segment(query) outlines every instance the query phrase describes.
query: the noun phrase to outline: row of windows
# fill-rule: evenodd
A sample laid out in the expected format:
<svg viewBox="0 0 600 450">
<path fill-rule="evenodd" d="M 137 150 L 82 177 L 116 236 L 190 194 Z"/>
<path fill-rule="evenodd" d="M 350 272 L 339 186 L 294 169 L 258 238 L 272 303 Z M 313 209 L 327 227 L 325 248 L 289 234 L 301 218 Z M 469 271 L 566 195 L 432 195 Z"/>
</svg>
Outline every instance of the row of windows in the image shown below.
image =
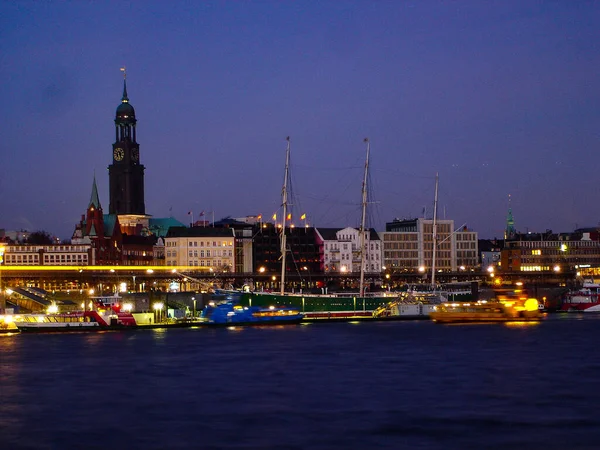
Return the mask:
<svg viewBox="0 0 600 450">
<path fill-rule="evenodd" d="M 541 247 L 546 248 L 561 248 L 561 246 L 565 246 L 569 249 L 580 247 L 593 247 L 600 248 L 600 242 L 596 241 L 517 241 L 506 243 L 512 247 L 535 248 Z"/>
<path fill-rule="evenodd" d="M 188 244 L 189 247 L 211 247 L 211 242 L 213 247 L 233 247 L 233 241 L 189 241 Z M 168 247 L 178 247 L 180 242 L 167 240 L 165 245 Z"/>
<path fill-rule="evenodd" d="M 90 246 L 78 245 L 50 246 L 41 246 L 24 245 L 20 246 L 7 246 L 6 251 L 11 253 L 16 252 L 30 252 L 34 251 L 55 252 L 79 252 L 86 251 Z"/>
<path fill-rule="evenodd" d="M 58 261 L 66 262 L 83 261 L 87 261 L 87 254 L 80 254 L 78 255 L 44 255 L 44 262 L 60 262 Z M 20 264 L 18 263 L 35 262 L 39 261 L 39 255 L 6 255 L 5 260 L 7 264 L 13 263 Z"/>
<path fill-rule="evenodd" d="M 230 261 L 224 260 L 189 260 L 187 264 L 188 266 L 201 267 L 217 267 L 230 266 Z M 166 266 L 177 266 L 177 260 L 166 260 Z"/>
<path fill-rule="evenodd" d="M 69 255 L 44 255 L 43 261 L 46 263 L 55 264 L 62 263 L 83 262 L 87 262 L 88 258 L 88 254 L 81 254 L 73 255 L 67 254 Z M 31 254 L 27 255 L 5 255 L 5 264 L 37 264 L 39 261 L 39 256 L 36 254 Z"/>
<path fill-rule="evenodd" d="M 327 250 L 339 250 L 340 248 L 338 243 L 325 243 L 324 247 L 326 251 Z M 346 243 L 343 243 L 341 247 L 344 250 L 348 250 L 350 244 L 352 250 L 357 250 L 359 249 L 359 245 Z M 379 243 L 371 243 L 370 246 L 370 250 L 379 250 Z M 367 249 L 369 248 L 368 245 L 370 244 L 367 244 Z"/>
<path fill-rule="evenodd" d="M 385 234 L 384 235 L 384 241 L 418 241 L 418 234 L 416 233 L 409 234 L 403 233 L 397 233 L 399 234 L 393 233 L 387 233 Z"/>
<path fill-rule="evenodd" d="M 383 246 L 385 250 L 390 249 L 398 250 L 403 249 L 418 249 L 419 245 L 417 241 L 413 243 L 407 243 L 403 244 L 397 243 L 387 243 Z"/>
<path fill-rule="evenodd" d="M 188 256 L 197 258 L 198 257 L 204 258 L 205 257 L 228 257 L 226 256 L 233 257 L 233 250 L 199 250 L 201 251 L 195 250 L 191 250 L 188 252 Z M 177 257 L 177 251 L 167 251 L 166 254 L 167 257 Z"/>
</svg>

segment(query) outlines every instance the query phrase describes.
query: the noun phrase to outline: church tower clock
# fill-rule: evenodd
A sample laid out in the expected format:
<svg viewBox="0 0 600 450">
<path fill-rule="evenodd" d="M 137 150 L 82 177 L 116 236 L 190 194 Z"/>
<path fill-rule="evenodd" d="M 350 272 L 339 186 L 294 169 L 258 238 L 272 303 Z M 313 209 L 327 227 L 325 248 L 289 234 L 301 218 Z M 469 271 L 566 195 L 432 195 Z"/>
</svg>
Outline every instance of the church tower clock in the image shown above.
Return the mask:
<svg viewBox="0 0 600 450">
<path fill-rule="evenodd" d="M 112 164 L 108 166 L 109 174 L 109 213 L 119 215 L 145 215 L 144 188 L 144 172 L 145 168 L 140 162 L 139 145 L 136 138 L 136 124 L 135 111 L 128 98 L 126 86 L 126 76 L 124 71 L 124 88 L 121 103 L 117 108 L 115 122 L 116 140 L 112 147 Z"/>
</svg>

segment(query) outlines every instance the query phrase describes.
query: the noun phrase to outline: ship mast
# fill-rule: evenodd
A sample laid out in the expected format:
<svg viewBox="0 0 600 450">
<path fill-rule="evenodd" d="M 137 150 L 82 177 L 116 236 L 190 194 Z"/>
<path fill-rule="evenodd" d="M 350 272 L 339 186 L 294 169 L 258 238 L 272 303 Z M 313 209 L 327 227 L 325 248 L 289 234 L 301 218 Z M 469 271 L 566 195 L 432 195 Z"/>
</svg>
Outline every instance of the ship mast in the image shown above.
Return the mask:
<svg viewBox="0 0 600 450">
<path fill-rule="evenodd" d="M 360 254 L 361 259 L 360 274 L 360 283 L 359 296 L 364 298 L 364 283 L 365 261 L 366 248 L 365 229 L 366 210 L 367 200 L 367 182 L 369 161 L 370 145 L 368 138 L 365 138 L 364 141 L 367 145 L 366 157 L 364 175 L 362 187 L 362 209 L 360 233 L 360 245 L 361 249 Z"/>
<path fill-rule="evenodd" d="M 432 290 L 435 290 L 435 277 L 437 245 L 437 214 L 438 192 L 438 184 L 439 180 L 438 173 L 436 173 L 435 182 L 434 207 L 433 215 L 432 234 L 432 263 L 431 286 Z"/>
<path fill-rule="evenodd" d="M 284 182 L 282 190 L 282 204 L 283 212 L 281 238 L 281 249 L 280 249 L 282 261 L 281 268 L 281 275 L 280 294 L 284 296 L 285 286 L 286 255 L 286 236 L 285 232 L 287 216 L 287 187 L 289 172 L 290 146 L 290 137 L 286 138 L 287 142 L 286 157 L 285 167 Z"/>
</svg>

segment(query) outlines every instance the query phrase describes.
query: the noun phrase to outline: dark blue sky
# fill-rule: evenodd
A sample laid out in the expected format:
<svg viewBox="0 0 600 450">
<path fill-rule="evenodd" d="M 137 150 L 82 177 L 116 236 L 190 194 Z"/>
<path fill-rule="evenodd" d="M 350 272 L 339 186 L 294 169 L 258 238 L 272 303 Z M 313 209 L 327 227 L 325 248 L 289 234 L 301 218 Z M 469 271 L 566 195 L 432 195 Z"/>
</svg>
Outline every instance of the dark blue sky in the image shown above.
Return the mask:
<svg viewBox="0 0 600 450">
<path fill-rule="evenodd" d="M 307 212 L 310 223 L 319 226 L 356 226 L 359 222 L 364 136 L 371 139 L 371 224 L 379 230 L 392 218 L 415 217 L 432 208 L 435 172 L 440 172 L 439 214 L 478 231 L 481 238 L 502 237 L 510 195 L 518 231 L 567 231 L 600 223 L 600 1 L 478 1 L 397 1 L 241 2 L 1 2 L 0 7 L 0 109 L 1 119 L 0 228 L 43 230 L 68 238 L 88 203 L 95 172 L 103 208 L 108 213 L 108 171 L 114 138 L 114 115 L 122 94 L 121 66 L 127 66 L 129 99 L 136 110 L 141 161 L 146 167 L 146 211 L 156 217 L 171 215 L 187 223 L 187 211 L 215 211 L 215 218 L 263 213 L 266 218 L 279 208 L 287 135 L 292 137 L 292 168 L 296 213 Z"/>
</svg>

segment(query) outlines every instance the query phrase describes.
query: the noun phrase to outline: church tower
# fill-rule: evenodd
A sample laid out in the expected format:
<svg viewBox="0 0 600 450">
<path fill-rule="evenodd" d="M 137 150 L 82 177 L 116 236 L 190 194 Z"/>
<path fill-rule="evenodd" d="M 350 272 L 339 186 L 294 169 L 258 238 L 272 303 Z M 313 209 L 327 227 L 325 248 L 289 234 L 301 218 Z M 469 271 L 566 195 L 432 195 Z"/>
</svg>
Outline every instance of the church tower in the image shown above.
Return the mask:
<svg viewBox="0 0 600 450">
<path fill-rule="evenodd" d="M 511 197 L 509 194 L 509 205 L 504 238 L 506 240 L 515 238 L 516 232 L 514 224 L 514 220 L 511 207 Z"/>
<path fill-rule="evenodd" d="M 116 140 L 113 145 L 112 164 L 108 166 L 109 172 L 109 213 L 119 215 L 145 215 L 144 188 L 144 172 L 145 168 L 140 162 L 139 145 L 136 138 L 136 124 L 135 111 L 128 98 L 126 86 L 126 76 L 123 68 L 124 75 L 124 87 L 121 103 L 117 108 L 115 122 Z"/>
</svg>

